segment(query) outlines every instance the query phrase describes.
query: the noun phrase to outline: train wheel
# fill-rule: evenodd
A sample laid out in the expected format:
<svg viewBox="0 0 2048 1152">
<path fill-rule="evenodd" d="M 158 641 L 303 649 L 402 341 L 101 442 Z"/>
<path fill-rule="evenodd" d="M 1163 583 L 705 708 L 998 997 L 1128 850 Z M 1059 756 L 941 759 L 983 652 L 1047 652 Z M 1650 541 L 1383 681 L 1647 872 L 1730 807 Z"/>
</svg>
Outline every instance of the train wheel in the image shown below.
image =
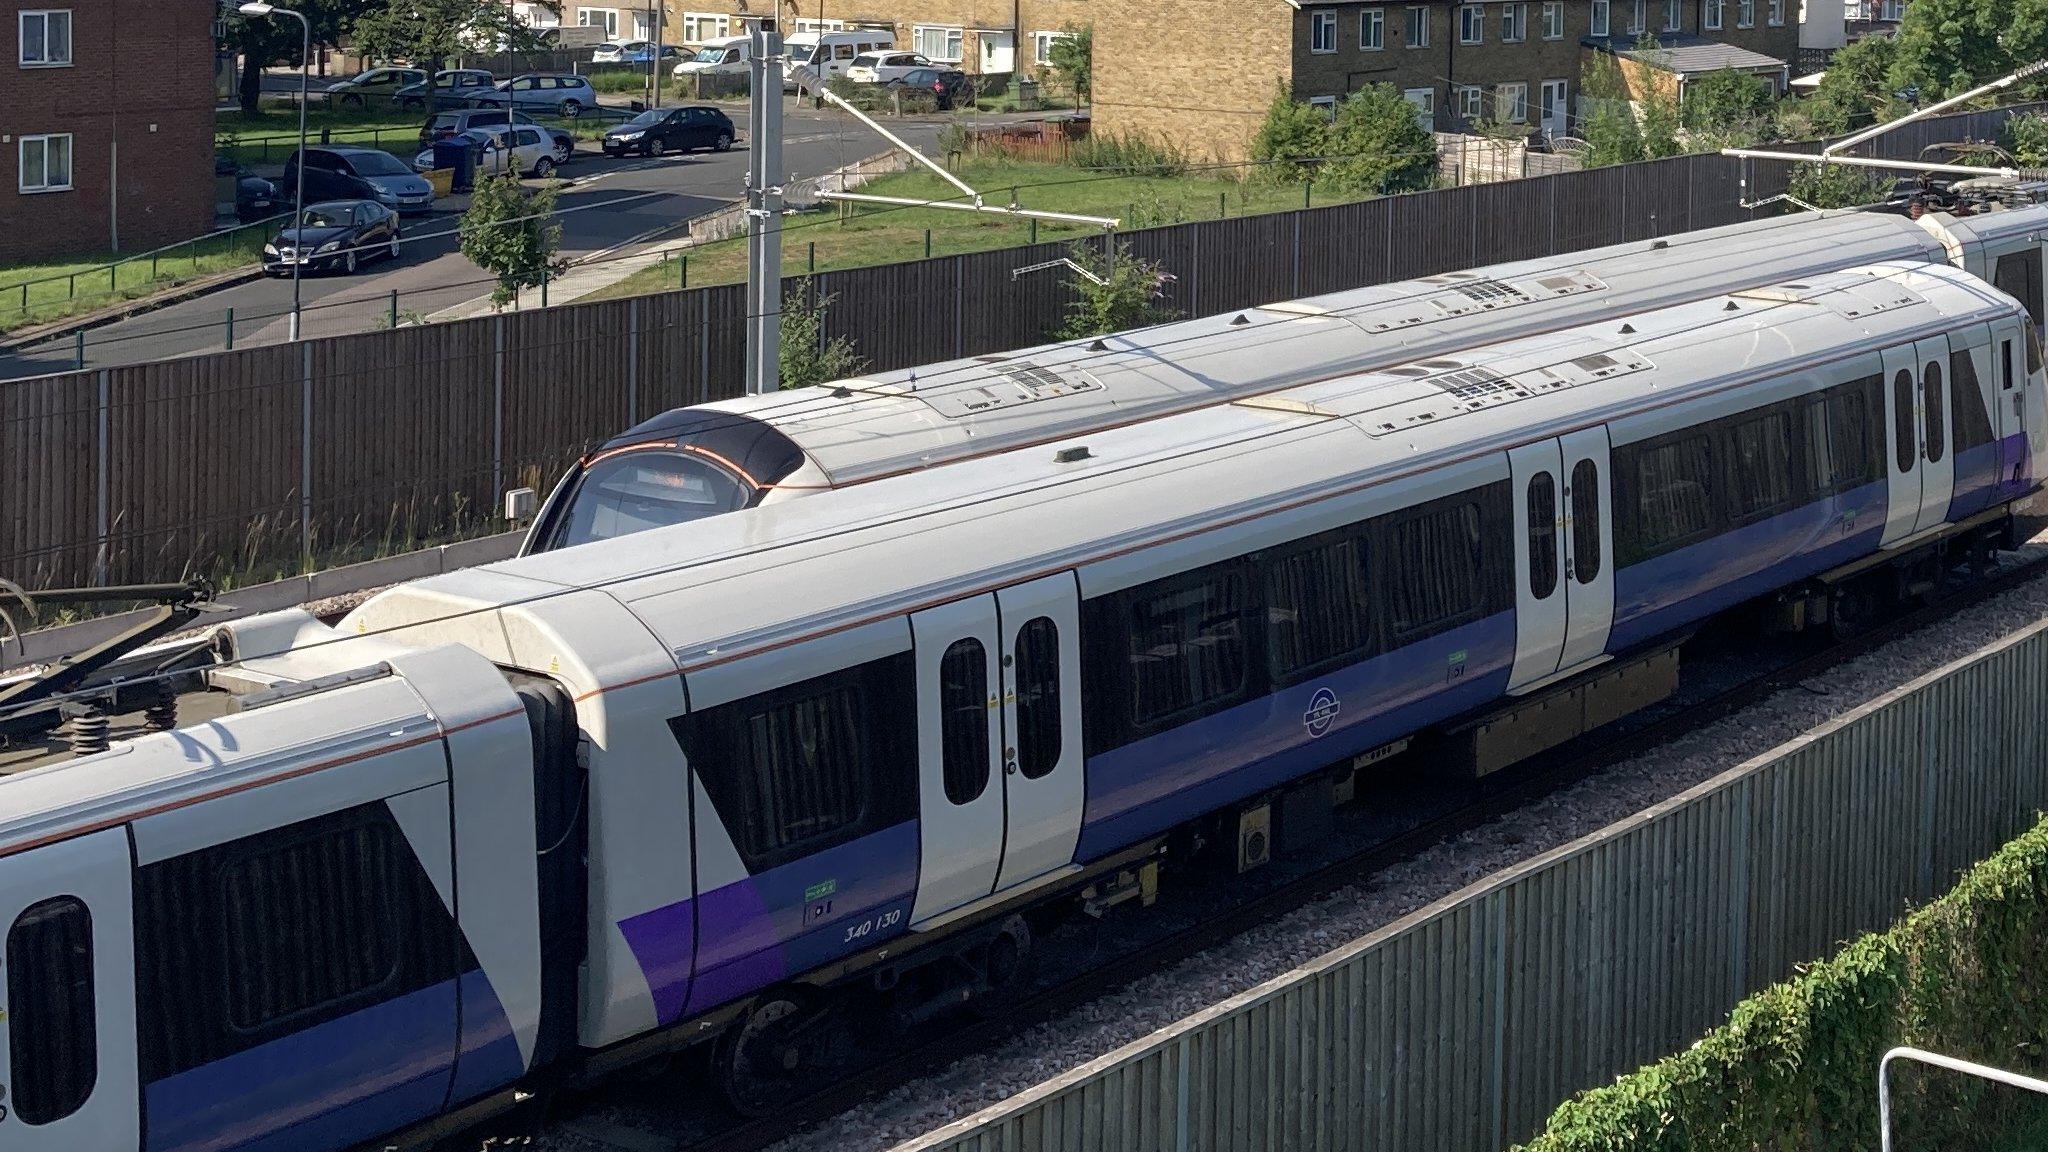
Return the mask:
<svg viewBox="0 0 2048 1152">
<path fill-rule="evenodd" d="M 1013 1004 L 1030 982 L 1034 962 L 1033 938 L 1029 925 L 1022 916 L 1011 916 L 984 949 L 982 969 L 986 990 L 974 1003 L 975 1009 L 983 1015 L 992 1015 Z"/>
<path fill-rule="evenodd" d="M 1831 607 L 1828 632 L 1838 641 L 1846 641 L 1859 635 L 1873 625 L 1882 614 L 1884 603 L 1878 593 L 1876 582 L 1867 577 L 1851 581 L 1836 590 Z"/>
<path fill-rule="evenodd" d="M 743 1117 L 758 1118 L 770 1115 L 815 1087 L 805 1081 L 804 1033 L 820 1016 L 819 1011 L 792 992 L 771 993 L 755 1006 L 744 1022 L 721 1040 L 714 1059 L 719 1088 L 729 1106 Z"/>
</svg>

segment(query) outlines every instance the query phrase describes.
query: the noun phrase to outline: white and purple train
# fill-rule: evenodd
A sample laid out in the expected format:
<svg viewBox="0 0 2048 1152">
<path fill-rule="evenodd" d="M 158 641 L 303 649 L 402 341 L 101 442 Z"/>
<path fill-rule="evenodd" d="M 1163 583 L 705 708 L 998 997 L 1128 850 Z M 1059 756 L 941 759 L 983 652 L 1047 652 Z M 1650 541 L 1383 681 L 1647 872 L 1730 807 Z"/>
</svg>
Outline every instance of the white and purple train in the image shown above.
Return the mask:
<svg viewBox="0 0 2048 1152">
<path fill-rule="evenodd" d="M 2032 304 L 1971 273 L 1961 250 L 1800 274 L 1674 304 L 1553 323 L 1507 338 L 1078 428 L 791 500 L 749 494 L 736 512 L 394 587 L 331 627 L 295 610 L 228 625 L 124 669 L 175 667 L 179 726 L 69 759 L 56 740 L 1 751 L 0 918 L 4 939 L 0 1144 L 10 1149 L 305 1150 L 428 1139 L 548 1086 L 707 1041 L 729 1095 L 756 1108 L 804 1087 L 821 1014 L 888 995 L 922 1007 L 1001 990 L 1044 913 L 1150 895 L 1169 836 L 1219 830 L 1249 864 L 1276 808 L 1283 828 L 1398 748 L 1468 774 L 1558 742 L 1560 712 L 1589 725 L 1668 691 L 1678 641 L 1714 614 L 1764 597 L 1786 622 L 1827 623 L 2010 538 L 2014 511 L 2048 476 L 2048 386 Z M 1040 411 L 1107 390 L 1072 356 L 1037 367 Z M 1268 358 L 1348 321 L 1298 308 Z M 2014 249 L 2027 263 L 2038 302 L 2042 245 L 2022 228 Z"/>
</svg>

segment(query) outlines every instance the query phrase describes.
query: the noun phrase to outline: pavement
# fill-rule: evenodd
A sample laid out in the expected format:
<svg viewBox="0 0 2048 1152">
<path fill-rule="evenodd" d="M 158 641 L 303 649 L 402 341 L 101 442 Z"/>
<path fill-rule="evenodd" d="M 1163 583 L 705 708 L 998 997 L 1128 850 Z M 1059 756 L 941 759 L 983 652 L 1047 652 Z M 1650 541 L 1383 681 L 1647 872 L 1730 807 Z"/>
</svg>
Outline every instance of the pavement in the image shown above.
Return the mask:
<svg viewBox="0 0 2048 1152">
<path fill-rule="evenodd" d="M 748 160 L 744 145 L 724 154 L 700 153 L 625 159 L 608 159 L 586 142 L 561 172 L 564 181 L 558 203 L 563 231 L 561 254 L 580 264 L 645 253 L 683 236 L 691 219 L 740 199 Z M 490 290 L 488 277 L 456 251 L 457 214 L 446 210 L 405 221 L 401 256 L 360 269 L 356 276 L 314 275 L 300 280 L 304 336 L 338 335 L 388 326 L 394 307 L 404 322 L 469 305 Z M 234 346 L 287 340 L 293 285 L 288 279 L 258 279 L 87 331 L 84 367 L 108 367 L 218 350 L 227 345 L 231 309 Z M 843 112 L 791 108 L 786 118 L 784 159 L 792 178 L 814 176 L 887 149 L 887 144 Z M 76 369 L 75 337 L 64 336 L 0 354 L 0 380 Z M 944 119 L 893 121 L 891 129 L 929 151 L 945 123 Z M 743 123 L 743 105 L 728 112 Z"/>
</svg>

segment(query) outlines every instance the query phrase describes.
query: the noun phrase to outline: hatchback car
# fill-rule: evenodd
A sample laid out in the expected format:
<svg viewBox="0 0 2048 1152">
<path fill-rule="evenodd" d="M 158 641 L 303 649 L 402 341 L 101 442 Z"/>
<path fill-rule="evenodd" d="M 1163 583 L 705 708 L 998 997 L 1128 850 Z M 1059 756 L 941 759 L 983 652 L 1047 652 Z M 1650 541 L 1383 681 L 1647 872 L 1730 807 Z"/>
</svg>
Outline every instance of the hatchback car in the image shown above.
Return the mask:
<svg viewBox="0 0 2048 1152">
<path fill-rule="evenodd" d="M 614 42 L 605 42 L 594 48 L 591 63 L 619 63 L 622 59 L 622 54 L 627 45 Z"/>
<path fill-rule="evenodd" d="M 382 205 L 368 200 L 341 200 L 308 205 L 301 214 L 263 247 L 262 269 L 266 275 L 288 274 L 295 265 L 303 271 L 336 271 L 353 274 L 360 263 L 383 258 L 395 258 L 400 252 L 400 223 L 397 214 Z"/>
<path fill-rule="evenodd" d="M 494 77 L 490 72 L 471 69 L 448 69 L 437 73 L 432 83 L 432 95 L 437 104 L 456 106 L 466 104 L 471 97 L 493 89 Z M 397 89 L 393 94 L 393 100 L 402 108 L 425 108 L 429 92 L 427 84 L 420 82 Z"/>
<path fill-rule="evenodd" d="M 901 78 L 916 69 L 934 67 L 931 61 L 918 53 L 890 51 L 857 55 L 846 70 L 847 81 L 858 84 L 872 84 L 885 83 Z"/>
<path fill-rule="evenodd" d="M 933 95 L 940 110 L 949 110 L 961 99 L 972 100 L 972 79 L 965 73 L 956 69 L 923 68 L 912 70 L 887 84 L 888 88 L 928 92 Z"/>
<path fill-rule="evenodd" d="M 606 155 L 617 156 L 635 153 L 652 156 L 674 149 L 687 151 L 702 148 L 723 152 L 731 148 L 736 138 L 736 128 L 723 111 L 705 105 L 669 109 L 651 109 L 608 131 L 604 136 L 602 145 Z"/>
<path fill-rule="evenodd" d="M 470 99 L 471 106 L 481 109 L 514 107 L 575 118 L 598 105 L 596 92 L 588 80 L 580 75 L 547 73 L 521 75 L 500 83 L 491 91 L 479 93 Z"/>
<path fill-rule="evenodd" d="M 420 146 L 430 149 L 435 141 L 476 129 L 500 128 L 508 124 L 528 125 L 540 128 L 549 136 L 553 144 L 552 156 L 557 166 L 569 162 L 574 152 L 575 137 L 567 130 L 538 124 L 533 117 L 522 111 L 491 108 L 446 111 L 437 113 L 423 125 L 419 134 Z"/>
<path fill-rule="evenodd" d="M 328 89 L 330 99 L 349 107 L 362 107 L 368 104 L 391 104 L 398 90 L 425 83 L 428 75 L 425 70 L 414 68 L 373 68 L 342 80 Z"/>
<path fill-rule="evenodd" d="M 395 156 L 372 148 L 332 146 L 304 150 L 304 195 L 309 200 L 370 200 L 401 212 L 431 211 L 434 195 L 430 185 Z M 281 189 L 296 189 L 302 154 L 294 152 L 287 160 L 278 184 Z"/>
<path fill-rule="evenodd" d="M 542 130 L 534 126 L 518 125 L 471 129 L 455 138 L 481 148 L 481 158 L 475 175 L 484 176 L 507 174 L 545 178 L 554 173 L 553 144 Z M 435 146 L 418 153 L 414 163 L 416 171 L 427 172 L 436 168 Z"/>
</svg>

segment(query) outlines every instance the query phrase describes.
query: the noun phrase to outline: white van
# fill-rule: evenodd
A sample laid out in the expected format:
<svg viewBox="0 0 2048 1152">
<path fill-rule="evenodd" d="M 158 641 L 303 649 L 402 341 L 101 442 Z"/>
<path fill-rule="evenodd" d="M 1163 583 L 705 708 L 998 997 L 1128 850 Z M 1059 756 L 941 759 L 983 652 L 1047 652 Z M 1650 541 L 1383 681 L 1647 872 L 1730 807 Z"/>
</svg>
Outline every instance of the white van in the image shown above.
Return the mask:
<svg viewBox="0 0 2048 1152">
<path fill-rule="evenodd" d="M 804 32 L 791 35 L 785 42 L 785 91 L 794 91 L 797 72 L 804 67 L 814 68 L 826 78 L 844 74 L 858 55 L 894 48 L 894 31 L 885 29 L 856 29 L 842 31 Z"/>
<path fill-rule="evenodd" d="M 696 74 L 715 75 L 744 75 L 748 73 L 751 56 L 751 38 L 744 35 L 717 38 L 705 42 L 693 56 L 677 64 L 671 71 L 678 77 Z"/>
</svg>

